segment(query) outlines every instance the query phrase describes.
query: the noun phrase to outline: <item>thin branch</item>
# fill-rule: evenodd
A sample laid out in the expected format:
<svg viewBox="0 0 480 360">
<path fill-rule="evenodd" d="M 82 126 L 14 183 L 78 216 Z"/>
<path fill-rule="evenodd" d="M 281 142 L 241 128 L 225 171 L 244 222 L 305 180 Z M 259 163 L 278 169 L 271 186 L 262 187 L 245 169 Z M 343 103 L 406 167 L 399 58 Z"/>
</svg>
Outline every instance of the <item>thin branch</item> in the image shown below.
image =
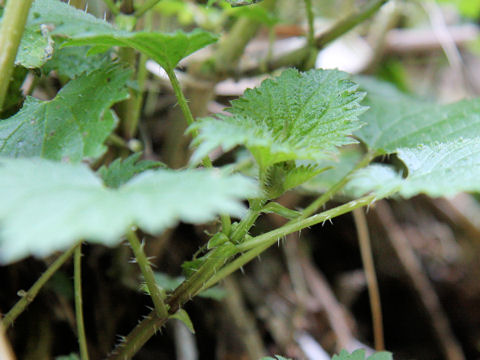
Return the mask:
<svg viewBox="0 0 480 360">
<path fill-rule="evenodd" d="M 372 254 L 371 243 L 368 229 L 368 225 L 366 217 L 362 209 L 353 209 L 353 215 L 358 235 L 362 261 L 365 272 L 370 301 L 372 316 L 374 339 L 375 348 L 377 351 L 384 350 L 385 347 L 384 342 L 383 319 L 379 288 Z"/>
<path fill-rule="evenodd" d="M 82 255 L 81 250 L 81 243 L 75 248 L 74 257 L 74 288 L 75 308 L 77 331 L 80 352 L 80 356 L 82 360 L 87 360 L 89 359 L 87 343 L 86 338 L 84 325 L 82 292 L 81 273 L 81 259 Z"/>
<path fill-rule="evenodd" d="M 374 1 L 369 1 L 368 4 L 359 10 L 353 12 L 346 17 L 338 21 L 331 27 L 329 29 L 315 37 L 315 45 L 319 51 L 331 42 L 335 40 L 351 30 L 369 18 L 379 10 L 388 0 L 376 0 Z M 298 66 L 302 64 L 309 53 L 310 47 L 308 43 L 306 45 L 299 49 L 294 50 L 268 63 L 268 69 L 271 71 L 286 66 Z"/>
<path fill-rule="evenodd" d="M 159 317 L 164 318 L 168 318 L 168 310 L 164 302 L 165 297 L 164 290 L 159 287 L 156 282 L 153 271 L 145 254 L 143 250 L 143 247 L 140 242 L 134 231 L 130 230 L 127 233 L 127 238 L 130 243 L 136 259 L 143 275 L 144 279 L 146 283 L 157 313 Z"/>
<path fill-rule="evenodd" d="M 142 16 L 149 10 L 154 7 L 157 3 L 161 1 L 162 0 L 148 0 L 143 4 L 135 11 L 134 16 L 138 18 Z"/>
<path fill-rule="evenodd" d="M 52 276 L 72 255 L 74 251 L 77 246 L 77 244 L 63 254 L 55 260 L 26 293 L 21 294 L 22 297 L 14 306 L 5 316 L 2 321 L 5 328 L 8 328 L 15 320 L 26 308 L 35 298 L 38 293 L 43 286 Z"/>
</svg>

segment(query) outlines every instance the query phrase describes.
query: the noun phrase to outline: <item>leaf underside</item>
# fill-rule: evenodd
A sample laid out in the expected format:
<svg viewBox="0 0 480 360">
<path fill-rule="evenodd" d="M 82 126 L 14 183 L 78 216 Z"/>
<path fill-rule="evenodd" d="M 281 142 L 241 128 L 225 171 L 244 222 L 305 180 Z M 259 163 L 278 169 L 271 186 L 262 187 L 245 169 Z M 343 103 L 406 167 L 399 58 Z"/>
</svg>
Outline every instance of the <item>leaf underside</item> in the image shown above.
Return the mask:
<svg viewBox="0 0 480 360">
<path fill-rule="evenodd" d="M 117 189 L 106 188 L 99 177 L 84 164 L 60 163 L 42 159 L 21 159 L 1 158 L 0 163 L 0 230 L 0 262 L 9 263 L 30 255 L 46 256 L 57 250 L 64 250 L 81 239 L 108 245 L 116 245 L 127 229 L 135 224 L 151 234 L 157 234 L 178 221 L 194 223 L 203 223 L 214 219 L 218 213 L 227 213 L 239 217 L 245 211 L 241 199 L 259 195 L 253 181 L 240 175 L 223 176 L 216 170 L 149 170 L 138 175 Z"/>
<path fill-rule="evenodd" d="M 356 142 L 348 136 L 362 125 L 357 117 L 366 109 L 359 104 L 365 94 L 357 91 L 357 85 L 350 81 L 347 74 L 336 70 L 313 70 L 303 73 L 290 69 L 285 71 L 278 77 L 264 81 L 259 88 L 247 90 L 241 98 L 232 102 L 232 106 L 227 109 L 231 116 L 222 115 L 201 119 L 190 127 L 190 131 L 199 130 L 199 136 L 194 140 L 194 145 L 198 146 L 192 158 L 192 163 L 197 163 L 216 147 L 221 146 L 226 152 L 239 145 L 245 146 L 252 154 L 262 169 L 277 163 L 290 160 L 319 160 L 327 158 L 336 152 L 336 147 Z"/>
<path fill-rule="evenodd" d="M 114 103 L 127 98 L 128 94 L 126 84 L 130 76 L 130 72 L 118 66 L 109 66 L 86 75 L 81 76 L 65 85 L 52 101 L 42 101 L 29 97 L 20 111 L 10 118 L 0 121 L 0 155 L 12 157 L 41 157 L 50 159 L 77 162 L 87 158 L 95 158 L 101 155 L 106 149 L 103 143 L 116 126 L 116 122 L 109 109 Z"/>
</svg>

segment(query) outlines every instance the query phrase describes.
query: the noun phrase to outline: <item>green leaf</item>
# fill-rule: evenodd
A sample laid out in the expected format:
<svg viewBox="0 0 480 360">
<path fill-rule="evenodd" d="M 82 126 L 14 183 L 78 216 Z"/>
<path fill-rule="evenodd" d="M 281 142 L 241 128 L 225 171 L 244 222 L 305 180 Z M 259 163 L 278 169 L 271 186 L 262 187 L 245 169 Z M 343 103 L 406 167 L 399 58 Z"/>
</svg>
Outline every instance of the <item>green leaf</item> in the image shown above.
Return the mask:
<svg viewBox="0 0 480 360">
<path fill-rule="evenodd" d="M 278 197 L 287 191 L 300 185 L 329 168 L 321 168 L 313 164 L 297 166 L 294 161 L 288 161 L 286 162 L 277 163 L 267 169 L 265 176 L 264 187 L 265 197 L 268 199 L 273 199 Z"/>
<path fill-rule="evenodd" d="M 270 12 L 264 7 L 258 6 L 243 6 L 239 7 L 234 7 L 227 11 L 227 14 L 237 17 L 242 17 L 250 19 L 269 27 L 271 27 L 278 23 L 280 19 Z"/>
<path fill-rule="evenodd" d="M 42 69 L 45 74 L 49 74 L 51 71 L 55 70 L 59 76 L 64 76 L 73 79 L 84 73 L 88 74 L 94 71 L 108 66 L 111 62 L 110 54 L 106 53 L 96 54 L 87 56 L 87 52 L 92 48 L 86 47 L 69 47 L 67 48 L 56 48 L 53 56 L 50 60 L 46 62 Z"/>
<path fill-rule="evenodd" d="M 139 32 L 129 32 L 121 31 L 109 32 L 105 34 L 88 34 L 84 36 L 79 35 L 73 36 L 63 44 L 67 46 L 73 45 L 77 46 L 82 45 L 93 45 L 131 47 L 145 54 L 160 64 L 166 71 L 172 71 L 176 67 L 180 60 L 198 50 L 216 41 L 217 37 L 210 33 L 196 28 L 193 32 L 187 33 L 180 31 L 173 33 Z"/>
<path fill-rule="evenodd" d="M 265 169 L 276 163 L 291 160 L 320 160 L 330 156 L 336 152 L 336 147 L 355 142 L 349 135 L 361 126 L 358 116 L 366 109 L 358 104 L 365 94 L 356 91 L 357 85 L 350 81 L 347 74 L 334 70 L 313 70 L 303 73 L 290 68 L 276 78 L 264 81 L 259 88 L 247 90 L 241 98 L 232 102 L 232 107 L 226 110 L 233 116 L 218 115 L 214 118 L 203 118 L 190 126 L 190 131 L 199 130 L 199 135 L 193 143 L 198 147 L 192 157 L 192 162 L 197 163 L 216 147 L 221 146 L 226 152 L 238 145 L 243 145 L 252 153 L 261 168 Z"/>
<path fill-rule="evenodd" d="M 36 68 L 40 67 L 51 58 L 54 53 L 54 43 L 51 36 L 71 36 L 75 34 L 83 34 L 100 32 L 104 33 L 114 31 L 113 27 L 105 21 L 98 19 L 91 15 L 66 4 L 58 0 L 36 0 L 32 5 L 16 59 L 16 64 L 29 68 Z"/>
<path fill-rule="evenodd" d="M 422 193 L 435 197 L 440 196 L 449 196 L 464 191 L 479 191 L 478 181 L 480 158 L 477 154 L 480 150 L 479 144 L 480 130 L 480 99 L 466 100 L 447 105 L 436 105 L 432 103 L 418 100 L 400 92 L 390 85 L 370 79 L 360 79 L 363 88 L 368 90 L 367 104 L 372 108 L 363 118 L 368 124 L 356 133 L 370 148 L 386 153 L 397 153 L 398 158 L 404 163 L 408 171 L 408 176 L 404 179 L 393 168 L 375 165 L 357 173 L 354 180 L 348 187 L 358 192 L 371 190 L 382 196 L 390 195 L 396 189 L 400 195 L 407 198 Z"/>
<path fill-rule="evenodd" d="M 365 360 L 365 350 L 363 349 L 359 349 L 352 352 L 354 353 L 349 354 L 346 350 L 342 350 L 339 355 L 334 355 L 331 360 Z M 393 360 L 392 355 L 392 354 L 388 352 L 382 351 L 383 352 L 378 352 L 374 354 L 367 358 L 367 360 Z"/>
<path fill-rule="evenodd" d="M 55 360 L 80 360 L 80 358 L 77 353 L 72 353 L 68 355 L 64 355 L 55 357 Z"/>
<path fill-rule="evenodd" d="M 142 154 L 140 153 L 136 153 L 125 159 L 121 159 L 119 158 L 112 162 L 108 167 L 104 165 L 97 171 L 102 178 L 105 185 L 112 188 L 117 188 L 127 182 L 136 175 L 149 169 L 162 168 L 166 168 L 166 165 L 160 162 L 147 160 L 138 161 Z"/>
<path fill-rule="evenodd" d="M 439 143 L 431 145 L 424 145 L 414 148 L 404 148 L 398 149 L 398 156 L 405 164 L 408 169 L 408 176 L 404 179 L 393 168 L 383 165 L 372 165 L 358 172 L 348 187 L 357 194 L 373 191 L 383 196 L 388 195 L 396 190 L 402 197 L 409 198 L 421 193 L 426 194 L 432 197 L 451 196 L 461 192 L 467 192 L 480 191 L 480 144 L 480 139 L 465 139 L 444 143 Z"/>
<path fill-rule="evenodd" d="M 218 214 L 225 213 L 237 216 L 244 214 L 244 206 L 239 200 L 259 195 L 253 181 L 240 175 L 224 176 L 217 170 L 147 170 L 116 189 L 106 188 L 99 177 L 85 165 L 54 162 L 42 159 L 21 159 L 1 158 L 0 163 L 0 214 L 0 261 L 4 263 L 15 261 L 30 255 L 46 256 L 57 250 L 64 250 L 81 239 L 108 245 L 118 244 L 123 234 L 133 225 L 137 225 L 147 232 L 157 234 L 180 221 L 192 223 L 202 223 L 213 220 Z"/>
<path fill-rule="evenodd" d="M 178 320 L 182 322 L 188 329 L 192 334 L 195 334 L 195 330 L 194 329 L 193 324 L 188 314 L 184 309 L 180 309 L 174 314 L 169 317 L 172 318 L 173 318 Z"/>
<path fill-rule="evenodd" d="M 27 27 L 35 31 L 39 31 L 42 25 L 47 27 L 52 35 L 66 36 L 83 35 L 89 34 L 115 32 L 115 28 L 106 21 L 99 19 L 88 13 L 67 4 L 59 0 L 35 0 L 29 13 Z"/>
<path fill-rule="evenodd" d="M 94 158 L 100 156 L 105 150 L 103 143 L 115 127 L 116 123 L 114 118 L 108 109 L 115 103 L 126 98 L 128 94 L 126 84 L 130 76 L 130 72 L 117 66 L 110 66 L 71 81 L 50 101 L 42 101 L 29 97 L 20 111 L 13 116 L 0 122 L 0 155 L 14 157 L 42 157 L 50 159 L 77 162 L 85 158 Z"/>
<path fill-rule="evenodd" d="M 444 142 L 455 141 L 461 137 L 472 138 L 480 136 L 480 99 L 466 100 L 447 105 L 440 105 L 425 101 L 418 100 L 397 90 L 393 86 L 386 83 L 367 78 L 357 78 L 363 89 L 367 90 L 366 104 L 371 108 L 361 118 L 368 124 L 355 133 L 359 138 L 367 144 L 369 148 L 386 153 L 394 153 L 398 148 L 415 147 L 421 144 L 431 144 L 437 142 Z"/>
<path fill-rule="evenodd" d="M 41 32 L 41 27 L 50 29 L 51 36 L 61 36 L 69 39 L 61 45 L 92 45 L 101 46 L 102 52 L 113 46 L 125 46 L 134 48 L 144 53 L 156 61 L 167 70 L 173 70 L 180 60 L 201 48 L 216 41 L 217 37 L 210 33 L 197 29 L 189 34 L 180 31 L 170 34 L 151 32 L 129 32 L 117 29 L 107 22 L 68 5 L 58 0 L 36 0 L 32 7 L 27 24 L 28 33 L 36 33 L 36 40 Z M 38 45 L 36 51 L 42 52 L 42 45 Z M 29 42 L 25 47 L 32 49 Z"/>
<path fill-rule="evenodd" d="M 23 67 L 32 69 L 41 67 L 46 61 L 50 59 L 53 53 L 53 41 L 48 34 L 47 31 L 37 31 L 32 28 L 27 26 L 25 29 L 15 60 L 15 64 L 23 66 Z"/>
</svg>

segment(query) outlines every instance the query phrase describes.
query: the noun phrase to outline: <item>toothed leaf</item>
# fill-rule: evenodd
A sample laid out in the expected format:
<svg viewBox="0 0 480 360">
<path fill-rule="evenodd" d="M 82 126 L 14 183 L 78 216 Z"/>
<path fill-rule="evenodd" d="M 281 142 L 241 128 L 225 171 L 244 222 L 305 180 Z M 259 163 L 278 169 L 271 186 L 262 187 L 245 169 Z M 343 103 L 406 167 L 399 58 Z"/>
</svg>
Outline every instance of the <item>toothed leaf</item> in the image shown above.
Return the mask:
<svg viewBox="0 0 480 360">
<path fill-rule="evenodd" d="M 313 70 L 303 73 L 290 69 L 285 71 L 278 77 L 264 81 L 259 88 L 247 90 L 241 98 L 232 102 L 232 106 L 226 110 L 233 116 L 219 115 L 213 118 L 204 118 L 191 125 L 190 131 L 199 130 L 199 136 L 194 140 L 194 145 L 198 146 L 192 158 L 192 163 L 197 163 L 219 145 L 226 151 L 240 145 L 247 147 L 261 167 L 265 169 L 276 163 L 291 160 L 319 160 L 327 158 L 337 151 L 335 147 L 355 142 L 349 135 L 361 126 L 358 116 L 366 109 L 359 104 L 364 94 L 357 91 L 357 85 L 350 81 L 347 74 L 334 70 Z"/>
<path fill-rule="evenodd" d="M 41 31 L 41 27 L 49 29 L 49 35 L 66 37 L 69 39 L 61 46 L 72 45 L 93 45 L 104 51 L 113 46 L 125 46 L 134 48 L 144 53 L 156 61 L 165 69 L 173 70 L 180 60 L 203 47 L 216 41 L 217 37 L 210 33 L 197 29 L 190 33 L 179 31 L 170 34 L 154 32 L 130 32 L 117 29 L 112 25 L 85 12 L 68 5 L 58 0 L 36 0 L 32 7 L 27 25 L 28 32 L 36 34 L 35 39 L 38 43 Z M 40 52 L 44 51 L 41 45 L 36 45 L 36 50 Z M 25 43 L 25 37 L 23 47 L 30 46 L 31 42 Z"/>
<path fill-rule="evenodd" d="M 127 98 L 128 94 L 126 84 L 130 76 L 130 72 L 118 66 L 109 66 L 78 78 L 69 82 L 52 101 L 41 101 L 31 97 L 27 98 L 21 110 L 13 116 L 0 122 L 0 155 L 12 157 L 40 157 L 57 160 L 67 160 L 73 162 L 78 162 L 85 158 L 94 158 L 100 156 L 105 150 L 103 143 L 116 126 L 116 122 L 109 109 L 114 103 Z"/>
<path fill-rule="evenodd" d="M 125 159 L 118 158 L 108 166 L 103 166 L 97 171 L 102 178 L 105 185 L 112 188 L 117 188 L 127 182 L 136 175 L 150 169 L 161 168 L 166 168 L 166 165 L 160 162 L 145 160 L 139 160 L 142 154 L 140 153 L 136 153 Z"/>
<path fill-rule="evenodd" d="M 200 49 L 217 41 L 217 36 L 205 31 L 196 28 L 193 32 L 187 33 L 180 31 L 173 33 L 141 32 L 129 32 L 117 30 L 117 31 L 104 34 L 89 34 L 85 36 L 77 35 L 73 36 L 63 44 L 66 46 L 80 46 L 85 45 L 130 47 L 142 52 L 160 64 L 166 71 L 172 71 L 182 59 Z"/>
<path fill-rule="evenodd" d="M 383 195 L 391 194 L 393 190 L 397 190 L 402 197 L 409 198 L 421 193 L 434 197 L 451 196 L 461 192 L 469 192 L 480 191 L 480 144 L 480 139 L 464 139 L 445 143 L 440 143 L 429 145 L 424 145 L 414 148 L 404 148 L 398 149 L 398 158 L 404 162 L 408 170 L 408 175 L 404 180 L 399 173 L 389 166 L 372 165 L 357 173 L 348 187 L 355 190 L 358 195 L 371 191 Z"/>
<path fill-rule="evenodd" d="M 480 187 L 477 180 L 480 174 L 480 140 L 480 99 L 466 100 L 447 105 L 439 105 L 415 99 L 400 92 L 390 85 L 370 79 L 360 79 L 362 85 L 368 92 L 367 103 L 372 108 L 362 117 L 368 124 L 356 133 L 371 149 L 386 153 L 397 153 L 398 158 L 403 161 L 409 173 L 405 179 L 385 167 L 374 166 L 358 173 L 352 186 L 368 189 L 367 177 L 371 180 L 371 190 L 381 194 L 390 194 L 392 189 L 398 189 L 400 195 L 406 198 L 422 193 L 432 196 L 449 196 L 464 191 L 478 191 Z M 367 176 L 359 187 L 359 175 Z"/>
<path fill-rule="evenodd" d="M 244 214 L 244 207 L 240 200 L 259 195 L 252 181 L 240 175 L 226 176 L 215 170 L 148 170 L 138 175 L 117 189 L 106 188 L 99 177 L 85 165 L 54 162 L 42 159 L 20 159 L 0 158 L 0 165 L 0 235 L 0 262 L 9 263 L 30 255 L 46 256 L 57 250 L 64 250 L 80 239 L 107 245 L 119 244 L 125 231 L 135 224 L 151 234 L 157 234 L 179 221 L 202 223 L 212 220 L 221 212 L 238 216 Z"/>
<path fill-rule="evenodd" d="M 401 92 L 389 84 L 368 78 L 359 78 L 362 88 L 368 92 L 364 103 L 371 108 L 360 118 L 367 123 L 355 134 L 372 149 L 387 153 L 394 153 L 399 148 L 412 148 L 422 144 L 426 145 L 438 142 L 444 142 L 455 141 L 462 137 L 469 138 L 480 137 L 480 99 L 466 100 L 446 105 L 440 105 L 414 98 Z"/>
</svg>

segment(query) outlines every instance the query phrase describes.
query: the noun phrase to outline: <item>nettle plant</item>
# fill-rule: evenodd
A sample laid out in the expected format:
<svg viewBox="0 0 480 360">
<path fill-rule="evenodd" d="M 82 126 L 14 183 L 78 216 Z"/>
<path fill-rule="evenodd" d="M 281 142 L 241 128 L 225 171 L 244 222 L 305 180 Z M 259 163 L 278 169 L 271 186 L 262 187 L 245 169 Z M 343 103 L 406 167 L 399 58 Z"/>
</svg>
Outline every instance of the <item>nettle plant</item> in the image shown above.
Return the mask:
<svg viewBox="0 0 480 360">
<path fill-rule="evenodd" d="M 203 30 L 169 33 L 131 31 L 137 19 L 157 2 L 148 0 L 130 16 L 122 15 L 113 3 L 107 2 L 116 18 L 116 26 L 57 0 L 9 0 L 4 8 L 0 36 L 0 96 L 4 117 L 0 124 L 0 261 L 4 266 L 31 256 L 46 257 L 59 251 L 63 253 L 2 319 L 3 326 L 8 328 L 34 298 L 40 289 L 60 266 L 73 256 L 76 314 L 81 358 L 88 358 L 82 315 L 81 280 L 81 243 L 94 243 L 115 246 L 128 239 L 155 309 L 137 325 L 109 355 L 111 359 L 130 359 L 172 316 L 193 327 L 182 306 L 255 258 L 287 235 L 327 221 L 390 196 L 409 198 L 421 193 L 436 197 L 480 189 L 480 101 L 476 99 L 440 106 L 403 94 L 390 85 L 367 78 L 355 78 L 336 70 L 285 70 L 265 81 L 257 88 L 248 90 L 222 114 L 194 119 L 175 73 L 179 60 L 218 40 L 217 36 Z M 138 115 L 120 120 L 111 106 L 135 95 L 142 75 L 141 66 L 136 72 L 137 85 L 132 84 L 132 68 L 123 62 L 134 50 L 160 64 L 168 76 L 191 135 L 193 153 L 186 168 L 173 170 L 158 162 L 141 160 L 139 152 L 104 166 L 106 143 L 124 142 L 114 132 L 119 123 L 129 138 L 136 132 Z M 201 224 L 218 220 L 218 232 L 212 235 L 200 255 L 184 264 L 185 280 L 172 290 L 164 289 L 153 271 L 137 234 L 137 230 L 156 235 L 180 222 Z M 19 112 L 12 111 L 20 74 L 24 68 L 42 72 L 56 71 L 64 85 L 52 100 L 44 101 L 27 96 Z M 309 206 L 301 210 L 285 208 L 276 201 L 283 193 L 299 187 L 318 196 Z M 248 149 L 248 159 L 220 167 L 213 166 L 208 154 L 219 147 L 225 152 L 239 148 Z M 276 213 L 290 220 L 285 225 L 253 237 L 250 232 L 261 213 Z M 340 193 L 351 201 L 324 211 L 320 211 L 333 196 Z M 364 359 L 362 351 L 349 355 L 344 351 L 338 359 Z M 374 359 L 390 359 L 389 353 L 378 353 Z M 388 156 L 400 160 L 389 164 L 381 161 Z"/>
</svg>

